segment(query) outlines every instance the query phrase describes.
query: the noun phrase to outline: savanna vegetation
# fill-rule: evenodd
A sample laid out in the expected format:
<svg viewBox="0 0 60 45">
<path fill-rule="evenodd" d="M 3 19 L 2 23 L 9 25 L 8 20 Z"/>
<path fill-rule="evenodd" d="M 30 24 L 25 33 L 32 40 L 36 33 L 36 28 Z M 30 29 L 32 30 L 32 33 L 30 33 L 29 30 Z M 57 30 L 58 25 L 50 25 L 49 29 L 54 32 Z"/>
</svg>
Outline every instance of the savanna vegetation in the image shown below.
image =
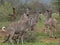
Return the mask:
<svg viewBox="0 0 60 45">
<path fill-rule="evenodd" d="M 34 41 L 32 38 L 32 41 L 24 41 L 24 44 L 23 45 L 60 45 L 60 19 L 59 14 L 57 10 L 54 10 L 57 8 L 53 9 L 55 7 L 50 7 L 53 5 L 49 6 L 48 4 L 40 3 L 39 0 L 38 1 L 34 0 L 36 1 L 32 0 L 34 1 L 30 0 L 32 1 L 27 0 L 24 2 L 20 0 L 1 0 L 0 3 L 0 30 L 3 26 L 8 27 L 8 25 L 14 21 L 16 21 L 20 19 L 20 17 L 24 12 L 27 7 L 28 7 L 33 11 L 37 11 L 35 10 L 40 11 L 42 12 L 41 19 L 42 20 L 39 20 L 35 27 L 35 35 L 34 39 L 35 37 Z M 44 16 L 44 11 L 47 9 L 48 9 L 53 11 L 52 16 L 57 19 L 58 23 L 56 28 L 57 32 L 56 30 L 56 37 L 58 38 L 54 39 L 56 38 L 51 38 L 47 35 L 49 34 L 45 34 L 43 28 L 44 30 L 45 25 L 44 27 L 44 21 L 45 17 Z M 16 19 L 12 21 L 10 16 L 9 15 L 9 14 L 13 14 L 13 10 L 12 9 L 14 6 L 16 9 Z M 12 45 L 8 42 L 4 43 L 0 43 L 0 45 Z M 22 45 L 21 43 L 17 45 Z M 14 44 L 16 45 L 18 44 Z M 19 1 L 20 1 L 20 2 L 19 3 Z"/>
</svg>

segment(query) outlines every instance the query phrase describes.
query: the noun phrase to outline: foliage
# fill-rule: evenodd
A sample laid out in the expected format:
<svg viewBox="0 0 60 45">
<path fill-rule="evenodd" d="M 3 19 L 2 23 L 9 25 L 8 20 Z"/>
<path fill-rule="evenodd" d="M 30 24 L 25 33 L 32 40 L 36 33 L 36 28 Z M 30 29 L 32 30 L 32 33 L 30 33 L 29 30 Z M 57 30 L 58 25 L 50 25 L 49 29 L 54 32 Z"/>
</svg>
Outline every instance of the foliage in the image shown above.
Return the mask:
<svg viewBox="0 0 60 45">
<path fill-rule="evenodd" d="M 52 3 L 57 10 L 59 10 L 60 8 L 60 0 L 53 0 Z"/>
<path fill-rule="evenodd" d="M 3 21 L 8 19 L 8 14 L 11 14 L 12 12 L 12 7 L 10 3 L 6 2 L 5 1 L 4 5 L 0 5 L 0 21 Z"/>
<path fill-rule="evenodd" d="M 60 15 L 60 0 L 52 0 L 53 7 L 59 12 L 59 17 Z"/>
</svg>

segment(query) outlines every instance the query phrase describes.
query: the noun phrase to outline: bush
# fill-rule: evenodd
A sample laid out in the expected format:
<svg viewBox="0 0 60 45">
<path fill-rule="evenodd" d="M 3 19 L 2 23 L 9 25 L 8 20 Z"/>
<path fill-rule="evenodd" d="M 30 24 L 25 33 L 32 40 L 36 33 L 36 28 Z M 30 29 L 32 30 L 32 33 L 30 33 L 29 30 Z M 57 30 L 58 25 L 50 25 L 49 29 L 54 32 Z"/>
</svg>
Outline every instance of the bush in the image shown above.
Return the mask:
<svg viewBox="0 0 60 45">
<path fill-rule="evenodd" d="M 5 1 L 4 5 L 0 5 L 0 21 L 4 21 L 8 20 L 8 14 L 11 14 L 12 12 L 12 7 L 10 3 L 6 2 Z"/>
</svg>

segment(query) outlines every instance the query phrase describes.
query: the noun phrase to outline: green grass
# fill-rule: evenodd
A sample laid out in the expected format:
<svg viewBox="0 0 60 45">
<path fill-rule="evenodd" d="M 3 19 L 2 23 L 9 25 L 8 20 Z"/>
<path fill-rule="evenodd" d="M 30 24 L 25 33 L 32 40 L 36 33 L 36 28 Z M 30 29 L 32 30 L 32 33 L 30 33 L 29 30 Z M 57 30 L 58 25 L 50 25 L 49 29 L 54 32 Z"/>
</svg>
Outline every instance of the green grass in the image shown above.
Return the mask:
<svg viewBox="0 0 60 45">
<path fill-rule="evenodd" d="M 4 21 L 0 22 L 0 28 L 4 27 L 3 26 L 7 27 L 11 22 L 7 22 L 9 21 L 3 22 Z"/>
<path fill-rule="evenodd" d="M 30 43 L 26 42 L 23 44 L 13 44 L 16 45 L 60 45 L 58 43 L 50 42 L 49 43 L 45 42 L 38 42 Z M 0 43 L 0 45 L 12 45 L 9 43 Z"/>
</svg>

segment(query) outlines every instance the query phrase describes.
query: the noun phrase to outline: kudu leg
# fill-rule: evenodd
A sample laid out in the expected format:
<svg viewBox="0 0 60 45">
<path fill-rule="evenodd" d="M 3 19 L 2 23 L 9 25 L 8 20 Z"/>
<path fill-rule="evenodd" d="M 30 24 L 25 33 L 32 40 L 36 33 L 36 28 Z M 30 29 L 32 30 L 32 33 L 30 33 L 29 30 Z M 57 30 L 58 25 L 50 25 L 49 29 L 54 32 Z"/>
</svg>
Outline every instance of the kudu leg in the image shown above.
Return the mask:
<svg viewBox="0 0 60 45">
<path fill-rule="evenodd" d="M 18 34 L 17 44 L 19 44 L 21 36 L 19 35 Z"/>
<path fill-rule="evenodd" d="M 23 36 L 25 35 L 22 35 L 21 38 L 21 43 L 23 44 L 24 41 Z"/>
<path fill-rule="evenodd" d="M 56 37 L 56 29 L 54 27 L 52 31 L 53 33 L 55 39 Z"/>
<path fill-rule="evenodd" d="M 13 30 L 10 34 L 9 41 L 12 45 L 14 45 L 12 38 L 13 38 L 14 34 Z"/>
</svg>

